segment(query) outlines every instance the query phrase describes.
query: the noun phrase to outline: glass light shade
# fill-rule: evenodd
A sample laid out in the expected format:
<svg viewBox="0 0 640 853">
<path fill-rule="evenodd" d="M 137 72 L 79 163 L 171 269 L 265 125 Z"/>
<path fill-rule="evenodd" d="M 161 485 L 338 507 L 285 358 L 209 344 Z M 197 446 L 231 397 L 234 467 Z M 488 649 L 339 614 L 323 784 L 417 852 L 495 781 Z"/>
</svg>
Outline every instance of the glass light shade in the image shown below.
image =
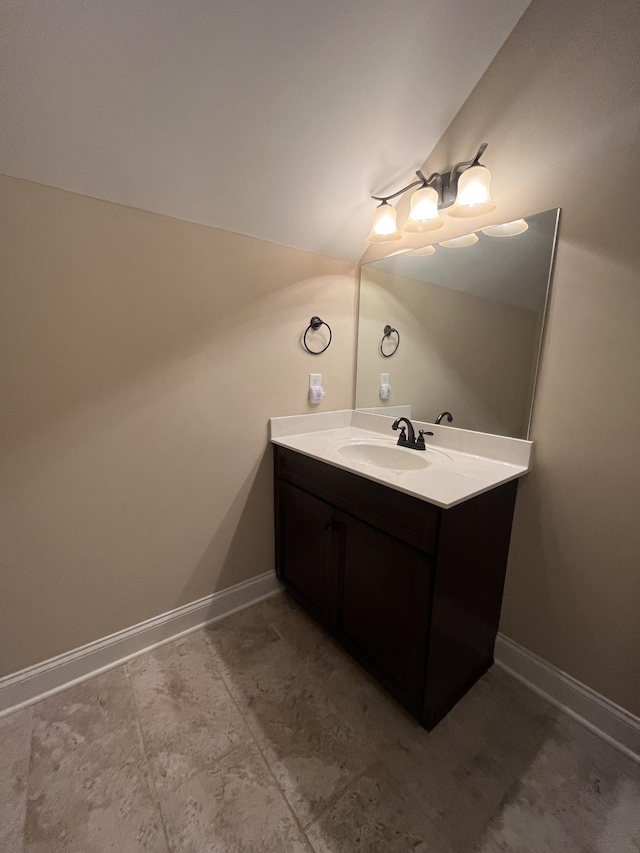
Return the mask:
<svg viewBox="0 0 640 853">
<path fill-rule="evenodd" d="M 474 232 L 466 235 L 441 242 L 439 245 L 446 248 L 457 248 L 470 246 L 478 242 L 478 237 Z"/>
<path fill-rule="evenodd" d="M 474 217 L 488 213 L 495 210 L 496 206 L 490 196 L 490 183 L 491 175 L 489 170 L 483 166 L 477 165 L 469 168 L 460 175 L 458 181 L 456 201 L 448 211 L 450 216 L 458 218 Z"/>
<path fill-rule="evenodd" d="M 431 231 L 438 229 L 444 224 L 440 217 L 438 209 L 438 194 L 435 189 L 428 187 L 422 187 L 413 193 L 411 200 L 411 207 L 409 216 L 404 226 L 405 231 L 416 233 Z"/>
<path fill-rule="evenodd" d="M 374 211 L 372 228 L 369 234 L 366 238 L 367 242 L 374 243 L 380 243 L 402 239 L 397 228 L 396 221 L 396 209 L 384 201 Z"/>
<path fill-rule="evenodd" d="M 412 256 L 422 257 L 431 255 L 435 253 L 435 247 L 431 245 L 422 247 L 409 251 L 408 254 Z"/>
<path fill-rule="evenodd" d="M 525 232 L 529 226 L 525 219 L 519 219 L 510 222 L 489 227 L 481 230 L 482 232 L 488 236 L 495 237 L 504 237 L 515 236 Z"/>
</svg>

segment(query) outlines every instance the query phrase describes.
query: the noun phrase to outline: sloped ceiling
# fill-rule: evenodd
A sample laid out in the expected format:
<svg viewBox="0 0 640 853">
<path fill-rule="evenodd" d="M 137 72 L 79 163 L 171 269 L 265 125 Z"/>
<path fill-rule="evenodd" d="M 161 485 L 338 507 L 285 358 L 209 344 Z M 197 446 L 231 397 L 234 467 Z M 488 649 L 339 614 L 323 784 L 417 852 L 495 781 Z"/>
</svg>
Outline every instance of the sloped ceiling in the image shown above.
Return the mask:
<svg viewBox="0 0 640 853">
<path fill-rule="evenodd" d="M 1 56 L 0 85 L 0 172 L 112 201 L 336 257 L 358 260 L 364 251 L 372 207 L 369 194 L 400 186 L 420 167 L 528 5 L 529 0 L 323 0 L 30 0 L 5 0 L 0 7 Z"/>
</svg>

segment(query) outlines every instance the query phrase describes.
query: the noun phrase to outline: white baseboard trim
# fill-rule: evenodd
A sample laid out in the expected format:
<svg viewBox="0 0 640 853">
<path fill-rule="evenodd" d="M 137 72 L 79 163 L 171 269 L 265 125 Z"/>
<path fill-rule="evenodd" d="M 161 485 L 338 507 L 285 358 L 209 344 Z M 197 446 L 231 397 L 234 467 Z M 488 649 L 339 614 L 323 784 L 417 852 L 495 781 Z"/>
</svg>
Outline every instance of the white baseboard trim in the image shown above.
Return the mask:
<svg viewBox="0 0 640 853">
<path fill-rule="evenodd" d="M 640 719 L 611 701 L 503 635 L 498 633 L 495 648 L 495 663 L 535 692 L 566 713 L 578 722 L 634 760 L 640 763 Z"/>
<path fill-rule="evenodd" d="M 170 611 L 91 643 L 0 679 L 0 717 L 120 665 L 124 662 L 271 596 L 281 589 L 274 572 L 269 572 Z M 631 758 L 640 763 L 640 719 L 503 635 L 498 633 L 495 648 L 495 663 L 542 697 Z"/>
<path fill-rule="evenodd" d="M 66 688 L 117 666 L 134 657 L 251 605 L 274 594 L 281 588 L 273 571 L 259 576 L 170 611 L 63 654 L 0 679 L 0 717 L 29 705 Z"/>
</svg>

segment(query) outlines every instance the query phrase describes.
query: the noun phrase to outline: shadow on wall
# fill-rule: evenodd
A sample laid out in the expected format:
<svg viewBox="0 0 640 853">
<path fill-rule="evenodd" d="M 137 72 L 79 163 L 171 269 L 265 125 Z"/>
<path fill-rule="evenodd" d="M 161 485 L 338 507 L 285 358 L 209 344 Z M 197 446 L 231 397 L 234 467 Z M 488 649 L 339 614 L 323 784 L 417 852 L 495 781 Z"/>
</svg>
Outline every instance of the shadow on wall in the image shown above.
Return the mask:
<svg viewBox="0 0 640 853">
<path fill-rule="evenodd" d="M 192 601 L 201 596 L 201 589 L 208 588 L 213 592 L 222 590 L 262 573 L 273 570 L 274 564 L 273 469 L 273 450 L 269 444 L 244 481 L 218 526 L 201 558 L 195 566 L 181 596 L 181 601 Z M 211 489 L 215 494 L 215 483 Z M 256 554 L 256 543 L 260 544 Z"/>
</svg>

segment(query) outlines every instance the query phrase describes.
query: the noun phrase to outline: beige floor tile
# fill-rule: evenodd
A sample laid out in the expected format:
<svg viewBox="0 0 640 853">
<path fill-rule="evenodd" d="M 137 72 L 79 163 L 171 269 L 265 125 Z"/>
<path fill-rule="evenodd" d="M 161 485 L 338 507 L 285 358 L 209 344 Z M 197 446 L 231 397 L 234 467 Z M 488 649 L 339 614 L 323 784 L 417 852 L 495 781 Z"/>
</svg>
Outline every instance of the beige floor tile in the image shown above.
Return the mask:
<svg viewBox="0 0 640 853">
<path fill-rule="evenodd" d="M 198 632 L 159 648 L 127 664 L 138 709 L 146 752 L 152 766 L 157 788 L 176 788 L 191 776 L 209 767 L 222 756 L 252 738 L 219 673 L 210 645 L 203 632 Z"/>
<path fill-rule="evenodd" d="M 451 849 L 427 814 L 416 808 L 415 803 L 398 788 L 394 779 L 379 763 L 357 779 L 323 816 L 307 829 L 307 835 L 316 853 L 404 853 L 451 853 Z"/>
<path fill-rule="evenodd" d="M 477 849 L 483 853 L 506 851 L 513 853 L 635 853 L 640 849 L 640 768 L 633 762 L 569 719 L 564 719 L 542 746 L 500 810 Z"/>
<path fill-rule="evenodd" d="M 640 853 L 640 770 L 635 764 L 494 667 L 429 734 L 287 596 L 276 596 L 115 670 L 85 682 L 0 721 L 0 850 L 10 853 L 168 853 L 160 803 L 169 825 L 172 853 L 222 853 L 311 851 L 299 825 L 305 826 L 316 853 L 405 853 L 578 853 Z"/>
<path fill-rule="evenodd" d="M 75 733 L 79 740 L 90 740 L 116 728 L 121 728 L 135 723 L 136 716 L 133 698 L 124 667 L 119 667 L 111 671 L 94 677 L 46 699 L 34 706 L 34 715 L 43 722 L 48 720 L 67 727 L 70 733 Z"/>
<path fill-rule="evenodd" d="M 421 808 L 428 811 L 456 850 L 468 851 L 483 834 L 504 799 L 555 728 L 554 716 L 539 715 L 536 707 L 521 702 L 517 694 L 510 696 L 490 674 L 481 683 L 473 688 L 455 709 L 430 733 L 404 722 L 395 741 L 391 736 L 386 740 L 375 733 L 370 725 L 375 751 Z M 395 728 L 387 722 L 384 731 L 390 734 Z"/>
<path fill-rule="evenodd" d="M 409 736 L 424 738 L 424 729 L 341 647 L 288 595 L 282 594 L 269 598 L 255 607 L 301 658 L 307 675 L 321 684 L 340 713 L 354 726 L 367 742 L 374 746 L 379 740 L 386 744 L 390 738 L 394 740 Z"/>
<path fill-rule="evenodd" d="M 310 678 L 301 659 L 291 647 L 277 636 L 262 646 L 247 642 L 242 649 L 243 662 L 225 670 L 224 677 L 267 761 L 299 820 L 305 825 L 319 815 L 353 778 L 375 760 L 375 756 L 346 720 L 338 714 L 334 705 L 318 681 Z M 241 632 L 237 620 L 233 617 L 219 624 L 211 636 L 212 642 L 227 647 L 233 645 L 227 638 Z M 252 635 L 257 636 L 256 615 L 252 614 Z M 259 631 L 270 636 L 264 624 Z"/>
<path fill-rule="evenodd" d="M 0 850 L 21 853 L 23 846 L 23 838 L 27 798 L 27 784 L 31 739 L 31 708 L 0 718 Z"/>
<path fill-rule="evenodd" d="M 252 746 L 241 748 L 223 758 L 213 767 L 191 778 L 175 791 L 162 791 L 161 806 L 170 843 L 176 853 L 268 853 L 310 853 L 308 845 L 256 748 Z"/>
<path fill-rule="evenodd" d="M 338 710 L 393 774 L 404 791 L 427 811 L 457 850 L 468 850 L 482 836 L 503 800 L 554 727 L 557 712 L 511 679 L 493 671 L 484 677 L 430 734 L 411 717 L 357 664 L 316 626 L 288 596 L 278 596 L 258 605 L 263 616 L 303 658 L 307 672 L 322 683 Z"/>
<path fill-rule="evenodd" d="M 125 672 L 120 668 L 41 702 L 33 710 L 32 749 L 25 834 L 25 852 L 30 853 L 99 853 L 108 850 L 117 850 L 121 853 L 167 853 L 159 811 L 150 785 L 149 775 L 136 722 L 133 698 Z"/>
<path fill-rule="evenodd" d="M 580 850 L 613 853 L 640 850 L 637 838 L 640 807 L 637 801 L 638 768 L 614 750 L 570 720 L 497 667 L 488 672 L 433 731 L 428 734 L 286 594 L 263 601 L 255 609 L 302 658 L 307 672 L 322 683 L 341 715 L 346 718 L 396 778 L 403 791 L 426 811 L 456 851 L 468 851 L 484 838 L 487 852 L 514 850 Z M 593 765 L 598 756 L 600 776 L 594 771 L 595 784 L 602 792 L 605 778 L 609 798 L 589 793 L 588 771 L 575 769 L 576 758 L 565 759 L 566 792 L 559 795 L 559 816 L 554 817 L 553 799 L 529 807 L 521 785 L 531 794 L 527 778 L 545 754 L 554 752 L 565 739 L 578 754 L 585 751 Z M 553 791 L 554 777 L 548 767 L 537 772 Z M 540 827 L 539 848 L 534 844 L 536 820 Z M 575 840 L 577 825 L 584 831 L 579 841 Z M 503 813 L 504 801 L 510 804 Z"/>
<path fill-rule="evenodd" d="M 271 627 L 263 616 L 259 604 L 239 612 L 209 626 L 204 632 L 210 642 L 212 653 L 219 668 L 224 671 L 238 669 L 255 656 L 262 657 L 271 644 L 278 644 L 280 638 L 277 632 Z"/>
<path fill-rule="evenodd" d="M 310 616 L 302 609 L 288 593 L 282 592 L 259 603 L 252 608 L 253 613 L 258 614 L 294 649 L 303 660 L 312 660 L 325 653 L 328 646 L 333 646 L 343 655 L 347 655 L 331 638 L 327 632 Z"/>
</svg>

